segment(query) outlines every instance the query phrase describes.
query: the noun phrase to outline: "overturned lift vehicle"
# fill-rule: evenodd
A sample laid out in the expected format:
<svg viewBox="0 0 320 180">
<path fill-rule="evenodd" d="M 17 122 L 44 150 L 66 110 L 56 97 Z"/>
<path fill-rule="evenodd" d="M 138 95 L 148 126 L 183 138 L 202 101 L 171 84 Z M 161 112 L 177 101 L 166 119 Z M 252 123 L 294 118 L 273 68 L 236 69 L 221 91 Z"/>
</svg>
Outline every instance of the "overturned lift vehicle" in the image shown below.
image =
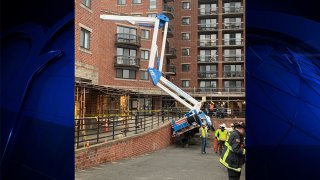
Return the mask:
<svg viewBox="0 0 320 180">
<path fill-rule="evenodd" d="M 162 70 L 164 54 L 166 42 L 169 18 L 163 14 L 159 14 L 155 17 L 143 17 L 129 16 L 107 15 L 100 15 L 100 18 L 104 20 L 122 21 L 126 21 L 132 24 L 146 27 L 153 28 L 153 33 L 151 49 L 149 63 L 148 67 L 148 71 L 152 80 L 153 84 L 170 95 L 172 97 L 179 102 L 189 109 L 191 110 L 185 114 L 183 118 L 176 120 L 171 120 L 173 132 L 172 137 L 181 137 L 187 140 L 196 133 L 198 129 L 205 121 L 209 128 L 213 128 L 210 118 L 206 116 L 204 112 L 200 110 L 202 103 L 198 101 L 168 80 L 163 76 Z M 156 43 L 158 36 L 158 30 L 162 28 L 164 29 L 160 57 L 158 57 L 158 48 Z"/>
</svg>

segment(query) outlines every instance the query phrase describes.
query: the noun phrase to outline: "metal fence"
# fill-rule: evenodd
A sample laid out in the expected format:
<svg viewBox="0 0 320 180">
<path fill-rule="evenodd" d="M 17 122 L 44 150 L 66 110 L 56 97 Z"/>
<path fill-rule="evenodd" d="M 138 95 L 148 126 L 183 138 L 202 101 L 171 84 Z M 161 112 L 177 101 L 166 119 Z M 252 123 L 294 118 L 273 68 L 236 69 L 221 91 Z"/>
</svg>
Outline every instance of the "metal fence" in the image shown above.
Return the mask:
<svg viewBox="0 0 320 180">
<path fill-rule="evenodd" d="M 184 112 L 178 109 L 170 109 L 172 110 L 167 110 L 140 112 L 132 112 L 128 115 L 122 115 L 115 112 L 111 113 L 106 116 L 102 117 L 90 117 L 75 119 L 75 149 L 91 146 L 90 145 L 106 142 L 112 140 L 119 139 L 136 134 L 151 130 L 162 125 L 166 122 L 182 117 Z"/>
</svg>

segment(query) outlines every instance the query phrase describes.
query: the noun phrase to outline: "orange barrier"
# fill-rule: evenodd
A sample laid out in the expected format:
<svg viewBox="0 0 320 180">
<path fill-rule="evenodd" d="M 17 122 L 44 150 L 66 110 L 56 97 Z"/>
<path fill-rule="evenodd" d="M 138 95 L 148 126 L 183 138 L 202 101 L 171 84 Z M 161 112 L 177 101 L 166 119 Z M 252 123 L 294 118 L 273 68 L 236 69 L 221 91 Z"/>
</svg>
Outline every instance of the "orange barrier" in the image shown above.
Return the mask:
<svg viewBox="0 0 320 180">
<path fill-rule="evenodd" d="M 218 142 L 217 138 L 214 138 L 213 148 L 216 153 L 217 151 L 217 143 L 218 145 L 217 141 Z"/>
</svg>

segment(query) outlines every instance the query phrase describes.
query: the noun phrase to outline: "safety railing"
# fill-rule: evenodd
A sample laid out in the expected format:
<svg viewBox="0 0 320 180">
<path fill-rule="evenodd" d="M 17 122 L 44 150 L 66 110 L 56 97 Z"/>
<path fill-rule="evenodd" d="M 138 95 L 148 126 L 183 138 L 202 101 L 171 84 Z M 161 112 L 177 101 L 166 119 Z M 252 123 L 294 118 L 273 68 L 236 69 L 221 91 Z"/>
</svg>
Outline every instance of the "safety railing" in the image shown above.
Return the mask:
<svg viewBox="0 0 320 180">
<path fill-rule="evenodd" d="M 206 63 L 215 62 L 217 63 L 218 56 L 216 55 L 199 55 L 198 58 L 198 63 Z"/>
<path fill-rule="evenodd" d="M 133 34 L 125 33 L 117 33 L 116 36 L 116 42 L 115 40 L 116 45 L 122 44 L 136 46 L 140 47 L 141 46 L 140 39 L 141 41 L 141 37 Z"/>
<path fill-rule="evenodd" d="M 242 46 L 243 44 L 243 38 L 229 38 L 227 39 L 223 39 L 224 43 L 224 46 Z"/>
<path fill-rule="evenodd" d="M 243 23 L 243 22 L 228 22 L 223 23 L 223 29 L 226 30 L 240 30 L 244 28 Z"/>
<path fill-rule="evenodd" d="M 239 54 L 233 54 L 235 55 L 231 54 L 229 55 L 224 55 L 223 57 L 223 61 L 226 62 L 243 62 L 243 55 Z"/>
<path fill-rule="evenodd" d="M 97 144 L 130 136 L 151 130 L 162 125 L 167 122 L 181 117 L 186 113 L 178 109 L 170 108 L 172 109 L 160 110 L 156 111 L 132 112 L 126 115 L 120 114 L 108 114 L 104 116 L 88 117 L 75 119 L 75 148 L 81 148 L 90 146 L 94 144 Z"/>
<path fill-rule="evenodd" d="M 140 64 L 140 59 L 135 57 L 129 56 L 128 56 L 119 55 L 114 57 L 115 59 L 115 66 L 131 66 L 139 68 Z"/>
<path fill-rule="evenodd" d="M 217 23 L 214 23 L 210 24 L 198 24 L 198 30 L 201 31 L 217 31 L 218 30 L 217 25 Z"/>
<path fill-rule="evenodd" d="M 202 40 L 199 40 L 198 42 L 198 46 L 201 47 L 213 47 L 217 45 L 217 39 L 206 39 Z"/>
<path fill-rule="evenodd" d="M 234 14 L 243 13 L 243 6 L 230 6 L 228 7 L 223 7 L 223 13 L 226 14 Z"/>
<path fill-rule="evenodd" d="M 198 73 L 198 78 L 205 79 L 210 79 L 217 78 L 217 71 L 201 71 L 199 72 Z"/>
<path fill-rule="evenodd" d="M 223 77 L 227 77 L 231 78 L 238 77 L 243 77 L 244 76 L 244 72 L 242 71 L 224 71 L 223 73 Z"/>
<path fill-rule="evenodd" d="M 215 15 L 219 14 L 218 13 L 218 12 L 217 8 L 199 8 L 198 11 L 200 16 Z"/>
</svg>

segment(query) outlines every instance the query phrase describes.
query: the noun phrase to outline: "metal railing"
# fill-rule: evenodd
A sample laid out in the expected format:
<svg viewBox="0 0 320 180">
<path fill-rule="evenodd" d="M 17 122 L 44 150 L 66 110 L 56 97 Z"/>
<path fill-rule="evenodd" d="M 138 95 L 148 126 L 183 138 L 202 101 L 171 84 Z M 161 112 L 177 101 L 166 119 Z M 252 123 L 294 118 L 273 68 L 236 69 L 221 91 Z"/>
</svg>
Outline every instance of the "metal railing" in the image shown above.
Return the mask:
<svg viewBox="0 0 320 180">
<path fill-rule="evenodd" d="M 217 31 L 218 30 L 217 25 L 217 23 L 213 23 L 215 24 L 198 24 L 198 30 L 201 31 Z"/>
<path fill-rule="evenodd" d="M 218 14 L 218 10 L 217 9 L 219 8 L 199 8 L 199 15 L 217 15 Z"/>
<path fill-rule="evenodd" d="M 217 71 L 202 71 L 198 72 L 198 78 L 207 79 L 217 78 Z"/>
<path fill-rule="evenodd" d="M 217 39 L 207 39 L 203 40 L 199 40 L 198 42 L 198 46 L 201 47 L 212 47 L 217 45 Z"/>
<path fill-rule="evenodd" d="M 160 126 L 169 121 L 182 117 L 186 112 L 183 112 L 178 109 L 173 108 L 164 110 L 139 112 L 132 112 L 128 115 L 114 114 L 108 114 L 104 116 L 90 117 L 75 119 L 75 148 L 81 148 L 89 146 L 95 144 L 97 144 L 130 136 L 154 129 L 155 128 Z"/>
<path fill-rule="evenodd" d="M 216 55 L 199 55 L 198 58 L 198 63 L 204 63 L 217 62 L 218 56 Z"/>
<path fill-rule="evenodd" d="M 116 43 L 119 44 L 117 43 L 132 45 L 136 46 L 140 46 L 142 44 L 140 43 L 141 37 L 133 34 L 123 33 L 117 33 L 116 36 Z"/>
<path fill-rule="evenodd" d="M 232 6 L 228 7 L 223 7 L 223 13 L 226 14 L 232 14 L 239 13 L 243 13 L 243 6 Z"/>
<path fill-rule="evenodd" d="M 243 55 L 239 54 L 241 55 L 224 55 L 223 61 L 226 62 L 239 62 L 243 61 Z"/>
<path fill-rule="evenodd" d="M 224 88 L 206 87 L 201 87 L 199 88 L 181 88 L 186 92 L 191 93 L 191 95 L 198 94 L 202 94 L 202 93 L 206 94 L 210 93 L 213 94 L 223 95 L 238 94 L 243 94 L 245 92 L 245 88 L 241 87 Z"/>
<path fill-rule="evenodd" d="M 115 66 L 130 66 L 139 67 L 140 65 L 140 59 L 132 56 L 127 56 L 119 55 L 114 57 L 115 59 Z"/>
<path fill-rule="evenodd" d="M 174 11 L 174 8 L 171 6 L 166 5 L 168 4 L 164 4 L 163 7 L 163 13 L 164 13 L 168 16 L 170 17 L 168 18 L 174 18 L 174 13 L 173 15 Z"/>
<path fill-rule="evenodd" d="M 230 38 L 228 39 L 223 39 L 225 47 L 226 46 L 242 46 L 243 44 L 243 38 Z"/>
<path fill-rule="evenodd" d="M 165 54 L 168 56 L 176 56 L 176 49 L 174 48 L 166 48 Z"/>
<path fill-rule="evenodd" d="M 243 77 L 244 75 L 244 71 L 224 71 L 223 73 L 223 77 Z"/>
<path fill-rule="evenodd" d="M 244 28 L 243 26 L 243 22 L 229 22 L 227 23 L 223 23 L 223 29 L 226 30 L 239 30 Z"/>
<path fill-rule="evenodd" d="M 171 64 L 167 64 L 166 67 L 166 73 L 171 73 L 175 74 L 176 72 L 176 67 L 175 66 Z"/>
</svg>

